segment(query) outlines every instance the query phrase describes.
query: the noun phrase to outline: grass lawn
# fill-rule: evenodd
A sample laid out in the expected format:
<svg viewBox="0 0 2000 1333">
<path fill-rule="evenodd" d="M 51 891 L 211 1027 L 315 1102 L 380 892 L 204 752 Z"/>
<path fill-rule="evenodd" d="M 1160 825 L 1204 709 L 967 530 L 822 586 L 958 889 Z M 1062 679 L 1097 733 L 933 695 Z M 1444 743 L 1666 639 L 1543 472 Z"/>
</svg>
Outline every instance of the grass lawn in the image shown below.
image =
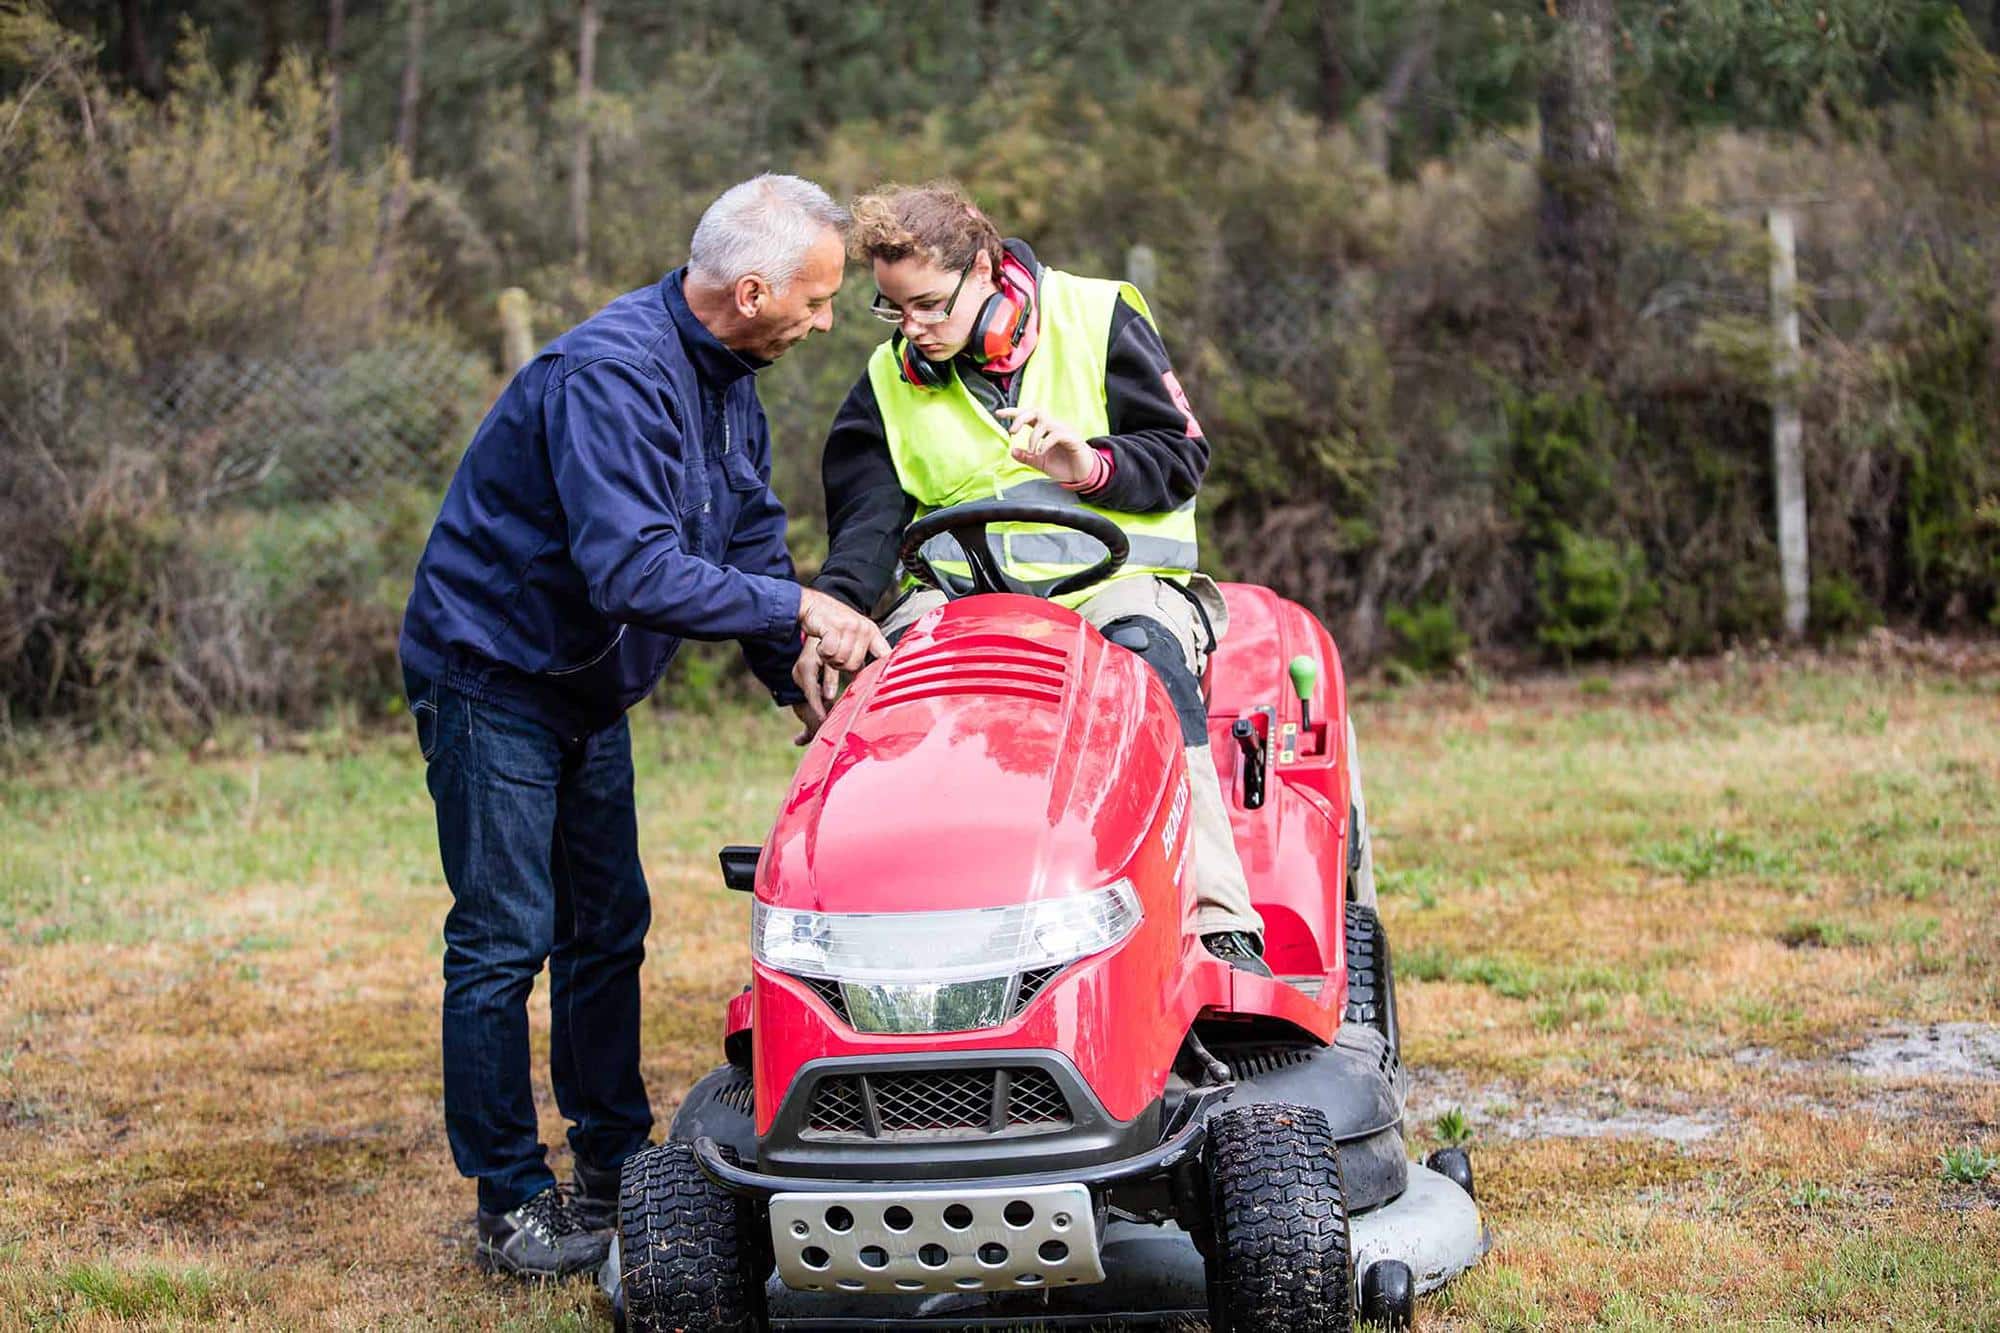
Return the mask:
<svg viewBox="0 0 2000 1333">
<path fill-rule="evenodd" d="M 1357 705 L 1414 1094 L 1412 1149 L 1469 1133 L 1496 1249 L 1477 1271 L 1419 1308 L 1426 1329 L 2000 1328 L 2000 679 L 1810 659 L 1362 695 Z M 414 740 L 401 731 L 315 733 L 263 749 L 237 739 L 196 754 L 67 751 L 14 762 L 0 792 L 0 1329 L 135 1326 L 599 1328 L 609 1319 L 587 1283 L 527 1290 L 471 1269 L 472 1190 L 451 1168 L 440 1122 L 437 1031 L 444 890 Z M 733 710 L 711 718 L 647 716 L 637 731 L 642 840 L 657 904 L 646 990 L 645 1070 L 661 1121 L 719 1053 L 721 1006 L 745 975 L 747 902 L 719 887 L 712 849 L 762 837 L 792 769 L 790 714 Z M 545 1139 L 560 1144 L 561 1126 L 543 1089 Z"/>
</svg>

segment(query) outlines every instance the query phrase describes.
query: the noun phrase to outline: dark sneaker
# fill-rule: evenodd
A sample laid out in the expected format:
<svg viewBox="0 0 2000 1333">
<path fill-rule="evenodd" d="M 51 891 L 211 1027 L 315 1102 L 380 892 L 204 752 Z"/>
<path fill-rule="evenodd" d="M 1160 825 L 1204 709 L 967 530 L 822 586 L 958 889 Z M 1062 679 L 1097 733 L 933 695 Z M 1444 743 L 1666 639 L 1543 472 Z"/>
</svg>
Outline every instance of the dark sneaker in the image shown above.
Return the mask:
<svg viewBox="0 0 2000 1333">
<path fill-rule="evenodd" d="M 601 1266 L 608 1254 L 610 1239 L 604 1232 L 591 1230 L 582 1223 L 558 1187 L 551 1186 L 505 1214 L 479 1213 L 477 1258 L 482 1265 L 496 1272 L 525 1277 L 557 1278 Z"/>
<path fill-rule="evenodd" d="M 586 1228 L 593 1231 L 608 1231 L 616 1228 L 622 1167 L 602 1169 L 591 1166 L 579 1158 L 573 1160 L 573 1184 L 570 1200 L 571 1209 Z"/>
<path fill-rule="evenodd" d="M 1261 956 L 1261 942 L 1251 933 L 1240 931 L 1222 931 L 1203 936 L 1203 944 L 1211 954 L 1227 963 L 1234 968 L 1268 978 L 1274 975 Z"/>
</svg>

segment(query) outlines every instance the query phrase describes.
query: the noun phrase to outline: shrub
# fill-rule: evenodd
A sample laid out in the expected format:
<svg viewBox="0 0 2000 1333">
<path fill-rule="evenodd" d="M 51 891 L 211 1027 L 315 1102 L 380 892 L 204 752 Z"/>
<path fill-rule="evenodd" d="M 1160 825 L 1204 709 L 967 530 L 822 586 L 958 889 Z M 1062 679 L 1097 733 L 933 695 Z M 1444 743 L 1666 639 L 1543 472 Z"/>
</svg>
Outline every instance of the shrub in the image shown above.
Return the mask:
<svg viewBox="0 0 2000 1333">
<path fill-rule="evenodd" d="M 1457 666 L 1469 650 L 1470 640 L 1459 626 L 1455 610 L 1448 602 L 1422 602 L 1413 608 L 1391 608 L 1387 615 L 1388 623 L 1398 642 L 1392 658 L 1412 671 L 1425 674 L 1447 671 Z"/>
<path fill-rule="evenodd" d="M 1661 638 L 1657 614 L 1660 602 L 1659 586 L 1648 576 L 1644 554 L 1634 545 L 1581 534 L 1564 527 L 1558 527 L 1556 550 L 1538 555 L 1535 567 L 1537 598 L 1542 620 L 1536 636 L 1564 657 L 1603 655 L 1617 656 L 1657 647 Z"/>
</svg>

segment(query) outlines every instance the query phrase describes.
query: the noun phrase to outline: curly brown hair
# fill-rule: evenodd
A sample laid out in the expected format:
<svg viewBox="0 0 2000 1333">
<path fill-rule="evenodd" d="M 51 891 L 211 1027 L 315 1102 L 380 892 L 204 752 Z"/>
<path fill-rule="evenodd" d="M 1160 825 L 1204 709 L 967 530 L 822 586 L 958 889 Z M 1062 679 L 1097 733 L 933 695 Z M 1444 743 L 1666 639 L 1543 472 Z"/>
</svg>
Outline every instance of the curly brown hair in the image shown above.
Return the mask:
<svg viewBox="0 0 2000 1333">
<path fill-rule="evenodd" d="M 918 186 L 885 184 L 857 198 L 852 205 L 851 255 L 857 260 L 895 262 L 916 254 L 943 269 L 958 270 L 967 267 L 982 250 L 988 255 L 993 277 L 999 278 L 1004 251 L 999 231 L 956 182 L 938 179 Z"/>
</svg>

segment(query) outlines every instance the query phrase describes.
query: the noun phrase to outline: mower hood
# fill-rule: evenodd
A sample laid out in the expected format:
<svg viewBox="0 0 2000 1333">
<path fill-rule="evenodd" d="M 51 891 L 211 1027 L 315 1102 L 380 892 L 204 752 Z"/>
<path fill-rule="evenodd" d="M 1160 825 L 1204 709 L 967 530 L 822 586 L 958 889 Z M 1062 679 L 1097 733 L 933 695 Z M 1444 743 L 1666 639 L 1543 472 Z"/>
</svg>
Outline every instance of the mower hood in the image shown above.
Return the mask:
<svg viewBox="0 0 2000 1333">
<path fill-rule="evenodd" d="M 808 749 L 759 867 L 758 897 L 789 908 L 827 912 L 887 912 L 999 906 L 1098 889 L 1125 874 L 1174 783 L 1181 747 L 1177 721 L 1163 688 L 1138 656 L 1108 643 L 1074 612 L 1035 597 L 987 594 L 950 603 L 917 622 L 889 658 L 860 675 Z"/>
</svg>

